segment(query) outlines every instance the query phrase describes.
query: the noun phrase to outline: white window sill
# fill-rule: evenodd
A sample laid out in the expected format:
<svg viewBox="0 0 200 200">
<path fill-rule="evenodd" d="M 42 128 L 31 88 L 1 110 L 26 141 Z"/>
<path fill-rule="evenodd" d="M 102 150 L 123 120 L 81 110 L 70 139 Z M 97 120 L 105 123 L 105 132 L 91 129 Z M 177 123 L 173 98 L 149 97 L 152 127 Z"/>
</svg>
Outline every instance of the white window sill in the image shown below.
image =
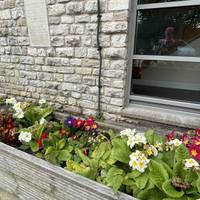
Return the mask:
<svg viewBox="0 0 200 200">
<path fill-rule="evenodd" d="M 173 109 L 162 108 L 144 105 L 132 104 L 131 104 L 125 108 L 121 111 L 121 115 L 125 117 L 129 117 L 132 118 L 145 120 L 153 122 L 161 123 L 171 125 L 182 127 L 191 128 L 199 128 L 200 126 L 200 114 L 196 113 L 193 113 L 185 111 L 180 111 Z"/>
</svg>

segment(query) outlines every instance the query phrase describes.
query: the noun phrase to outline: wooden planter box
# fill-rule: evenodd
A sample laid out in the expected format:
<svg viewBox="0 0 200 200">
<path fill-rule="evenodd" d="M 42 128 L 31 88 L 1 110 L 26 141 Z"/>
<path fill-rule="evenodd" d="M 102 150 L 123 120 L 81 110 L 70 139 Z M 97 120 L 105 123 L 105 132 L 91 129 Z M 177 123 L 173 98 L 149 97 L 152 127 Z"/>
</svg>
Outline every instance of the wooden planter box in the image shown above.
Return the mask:
<svg viewBox="0 0 200 200">
<path fill-rule="evenodd" d="M 136 199 L 128 195 L 121 193 L 114 194 L 111 189 L 103 185 L 68 171 L 59 167 L 53 165 L 41 159 L 35 157 L 26 153 L 4 144 L 0 142 L 0 188 L 14 195 L 21 200 L 132 200 Z"/>
</svg>

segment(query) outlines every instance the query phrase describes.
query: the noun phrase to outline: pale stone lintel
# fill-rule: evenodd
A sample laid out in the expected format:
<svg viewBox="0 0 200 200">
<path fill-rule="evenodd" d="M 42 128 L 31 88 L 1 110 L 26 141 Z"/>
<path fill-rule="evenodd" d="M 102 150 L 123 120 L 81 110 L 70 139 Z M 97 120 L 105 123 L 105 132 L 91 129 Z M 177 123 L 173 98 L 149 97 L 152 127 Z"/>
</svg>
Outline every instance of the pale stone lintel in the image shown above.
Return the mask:
<svg viewBox="0 0 200 200">
<path fill-rule="evenodd" d="M 127 10 L 129 7 L 129 0 L 110 0 L 109 3 L 109 10 Z"/>
<path fill-rule="evenodd" d="M 136 119 L 140 119 L 149 121 L 154 122 L 177 126 L 179 127 L 194 128 L 198 128 L 200 125 L 200 114 L 188 112 L 186 111 L 174 110 L 165 108 L 161 108 L 150 106 L 134 104 L 132 104 L 125 108 L 121 111 L 122 116 L 130 117 Z"/>
</svg>

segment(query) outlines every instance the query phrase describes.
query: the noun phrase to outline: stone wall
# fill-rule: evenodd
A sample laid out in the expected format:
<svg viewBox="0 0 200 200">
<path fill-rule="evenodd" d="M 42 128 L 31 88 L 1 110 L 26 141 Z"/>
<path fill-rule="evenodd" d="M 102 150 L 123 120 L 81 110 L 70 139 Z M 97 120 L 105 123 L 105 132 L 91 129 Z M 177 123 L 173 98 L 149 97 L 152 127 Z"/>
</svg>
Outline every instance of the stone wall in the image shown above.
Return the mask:
<svg viewBox="0 0 200 200">
<path fill-rule="evenodd" d="M 51 43 L 51 48 L 34 48 L 30 46 L 23 3 L 23 0 L 0 0 L 0 94 L 33 100 L 44 98 L 53 103 L 58 111 L 80 115 L 84 115 L 95 114 L 97 109 L 97 99 L 98 89 L 97 84 L 98 80 L 99 56 L 96 47 L 97 7 L 97 0 L 47 0 Z M 119 121 L 121 117 L 119 113 L 121 109 L 124 105 L 127 64 L 127 53 L 128 13 L 129 0 L 101 0 L 102 13 L 101 42 L 103 48 L 102 93 L 101 104 L 104 117 L 113 121 Z"/>
</svg>

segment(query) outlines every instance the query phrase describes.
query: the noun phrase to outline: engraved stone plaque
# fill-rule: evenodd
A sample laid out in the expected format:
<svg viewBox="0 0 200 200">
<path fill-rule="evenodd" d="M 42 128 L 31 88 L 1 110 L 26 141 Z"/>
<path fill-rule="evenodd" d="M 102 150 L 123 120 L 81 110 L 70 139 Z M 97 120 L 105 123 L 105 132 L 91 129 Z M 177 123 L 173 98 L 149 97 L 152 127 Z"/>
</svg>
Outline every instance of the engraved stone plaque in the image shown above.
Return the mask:
<svg viewBox="0 0 200 200">
<path fill-rule="evenodd" d="M 50 40 L 48 23 L 47 8 L 46 0 L 24 0 L 25 13 L 28 29 L 30 41 L 30 45 L 34 47 L 49 47 L 50 45 Z"/>
</svg>

